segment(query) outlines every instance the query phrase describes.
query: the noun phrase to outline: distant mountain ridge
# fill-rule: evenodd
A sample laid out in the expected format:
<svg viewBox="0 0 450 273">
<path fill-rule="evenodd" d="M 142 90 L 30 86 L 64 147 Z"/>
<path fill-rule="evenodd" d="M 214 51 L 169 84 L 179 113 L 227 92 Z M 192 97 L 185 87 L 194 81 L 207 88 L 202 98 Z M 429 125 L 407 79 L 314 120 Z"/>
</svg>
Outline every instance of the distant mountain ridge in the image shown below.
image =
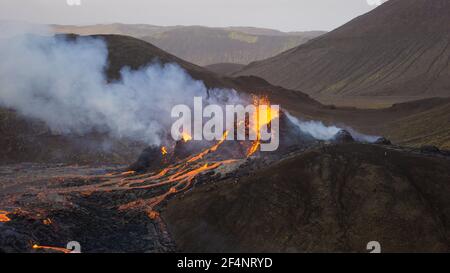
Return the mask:
<svg viewBox="0 0 450 273">
<path fill-rule="evenodd" d="M 244 67 L 246 65 L 231 63 L 216 63 L 218 64 L 213 64 L 205 66 L 207 69 L 217 74 L 224 75 L 230 75 L 238 71 Z"/>
<path fill-rule="evenodd" d="M 315 97 L 328 96 L 346 97 L 365 96 L 412 97 L 417 98 L 450 96 L 450 0 L 390 0 L 372 11 L 354 19 L 341 27 L 307 43 L 268 59 L 250 64 L 234 75 L 253 75 L 261 77 L 273 84 L 282 86 L 289 89 L 300 90 Z"/>
<path fill-rule="evenodd" d="M 299 32 L 282 32 L 277 30 L 251 27 L 235 27 L 217 28 L 198 26 L 160 26 L 136 24 L 132 25 L 115 23 L 117 24 L 109 24 L 85 26 L 72 26 L 52 25 L 53 30 L 57 33 L 71 33 L 83 35 L 109 34 L 126 35 L 141 39 L 151 43 L 160 48 L 170 53 L 187 61 L 200 65 L 207 65 L 219 63 L 226 63 L 247 64 L 254 61 L 271 57 L 277 54 L 306 42 L 326 32 L 319 31 Z"/>
</svg>

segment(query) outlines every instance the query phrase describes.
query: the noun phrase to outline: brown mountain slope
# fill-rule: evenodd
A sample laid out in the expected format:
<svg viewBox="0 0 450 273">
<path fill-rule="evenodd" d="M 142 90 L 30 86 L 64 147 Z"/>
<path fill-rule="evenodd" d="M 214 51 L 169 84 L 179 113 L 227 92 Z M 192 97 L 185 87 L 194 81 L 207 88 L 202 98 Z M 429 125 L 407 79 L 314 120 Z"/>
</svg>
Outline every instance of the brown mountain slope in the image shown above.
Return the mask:
<svg viewBox="0 0 450 273">
<path fill-rule="evenodd" d="M 241 64 L 229 63 L 219 63 L 217 64 L 213 64 L 205 66 L 204 67 L 209 70 L 217 74 L 224 75 L 231 75 L 231 74 L 240 70 L 245 66 Z"/>
<path fill-rule="evenodd" d="M 195 64 L 202 65 L 206 65 L 218 63 L 234 63 L 247 64 L 250 62 L 267 58 L 304 43 L 313 38 L 320 36 L 325 32 L 320 31 L 298 32 L 285 32 L 269 29 L 242 27 L 216 28 L 197 26 L 164 26 L 124 24 L 117 24 L 111 24 L 84 26 L 74 26 L 54 25 L 50 27 L 57 33 L 71 33 L 85 35 L 105 34 L 126 35 L 145 40 L 168 52 Z"/>
<path fill-rule="evenodd" d="M 223 87 L 231 85 L 220 78 L 220 77 L 206 69 L 183 60 L 149 43 L 132 37 L 119 35 L 94 35 L 91 37 L 100 37 L 106 41 L 108 48 L 108 53 L 109 65 L 107 73 L 108 78 L 118 78 L 119 76 L 120 69 L 125 66 L 129 66 L 133 69 L 138 69 L 155 61 L 158 61 L 162 63 L 177 63 L 183 68 L 195 79 L 203 81 L 208 87 Z"/>
<path fill-rule="evenodd" d="M 173 54 L 190 62 L 201 65 L 206 65 L 218 63 L 232 63 L 247 64 L 253 61 L 260 60 L 267 58 L 304 43 L 313 38 L 318 36 L 322 32 L 310 32 L 291 34 L 285 33 L 281 36 L 278 32 L 274 35 L 266 34 L 258 34 L 254 31 L 250 33 L 246 32 L 246 29 L 230 29 L 212 28 L 195 26 L 172 29 L 156 35 L 139 37 Z"/>
<path fill-rule="evenodd" d="M 329 146 L 294 155 L 281 162 L 238 179 L 232 178 L 217 183 L 201 185 L 169 202 L 163 216 L 180 251 L 191 252 L 367 252 L 366 246 L 369 241 L 379 241 L 383 252 L 448 252 L 450 248 L 450 202 L 448 198 L 450 187 L 450 158 L 426 156 L 401 150 L 372 145 L 348 144 L 335 146 Z"/>
<path fill-rule="evenodd" d="M 442 96 L 450 96 L 450 48 L 449 44 L 450 34 L 450 0 L 390 0 L 381 6 L 335 30 L 298 47 L 266 60 L 250 64 L 235 75 L 256 75 L 264 78 L 273 84 L 280 85 L 290 89 L 300 90 L 316 97 L 331 97 L 379 96 L 396 97 L 397 101 L 415 98 Z"/>
<path fill-rule="evenodd" d="M 126 164 L 135 160 L 145 146 L 144 144 L 123 140 L 113 139 L 105 134 L 92 133 L 84 136 L 76 135 L 64 135 L 52 133 L 46 124 L 38 120 L 25 118 L 12 110 L 6 109 L 0 107 L 0 145 L 2 148 L 0 155 L 0 165 L 12 163 L 25 162 L 40 162 L 80 164 Z"/>
<path fill-rule="evenodd" d="M 417 114 L 413 114 L 397 120 L 388 122 L 380 128 L 380 131 L 384 132 L 393 139 L 398 140 L 400 144 L 417 146 L 422 145 L 433 145 L 450 150 L 450 102 L 443 104 Z"/>
<path fill-rule="evenodd" d="M 145 41 L 126 36 L 116 35 L 95 35 L 92 37 L 99 37 L 105 40 L 107 44 L 109 53 L 108 57 L 109 63 L 107 74 L 109 79 L 116 79 L 119 75 L 120 69 L 125 66 L 129 66 L 133 69 L 138 69 L 156 60 L 163 63 L 176 63 L 186 70 L 190 76 L 205 83 L 208 88 L 232 88 L 238 91 L 246 93 L 251 93 L 268 95 L 284 105 L 288 105 L 302 107 L 321 105 L 318 102 L 312 99 L 307 95 L 300 92 L 296 92 L 271 85 L 264 80 L 256 77 L 243 77 L 233 78 L 220 75 L 213 72 L 207 69 L 188 62 L 177 57 Z"/>
</svg>

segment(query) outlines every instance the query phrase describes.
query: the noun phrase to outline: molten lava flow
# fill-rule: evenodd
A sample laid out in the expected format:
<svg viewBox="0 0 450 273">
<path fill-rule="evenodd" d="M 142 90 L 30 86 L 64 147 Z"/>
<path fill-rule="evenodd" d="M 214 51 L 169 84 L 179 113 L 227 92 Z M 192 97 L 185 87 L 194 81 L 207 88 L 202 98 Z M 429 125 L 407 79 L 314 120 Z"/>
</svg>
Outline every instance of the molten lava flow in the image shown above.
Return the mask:
<svg viewBox="0 0 450 273">
<path fill-rule="evenodd" d="M 258 149 L 260 145 L 260 140 L 258 139 L 256 140 L 252 143 L 252 146 L 248 149 L 247 153 L 247 157 L 249 157 L 253 155 Z"/>
<path fill-rule="evenodd" d="M 131 175 L 135 174 L 135 171 L 129 171 L 121 173 L 121 175 Z"/>
<path fill-rule="evenodd" d="M 147 206 L 150 210 L 150 211 L 154 211 L 154 208 L 162 202 L 169 196 L 187 190 L 191 185 L 196 176 L 206 171 L 215 169 L 224 163 L 221 162 L 217 162 L 212 164 L 206 164 L 196 169 L 185 172 L 177 172 L 173 175 L 169 177 L 168 182 L 173 182 L 177 181 L 178 183 L 174 186 L 169 189 L 166 193 L 151 199 L 151 200 Z M 152 219 L 151 215 L 148 216 Z"/>
<path fill-rule="evenodd" d="M 194 162 L 203 158 L 203 157 L 211 152 L 215 152 L 219 147 L 219 146 L 223 144 L 223 143 L 226 139 L 228 135 L 228 131 L 225 131 L 220 141 L 212 147 L 205 150 L 195 156 L 194 156 L 187 161 L 189 163 Z"/>
<path fill-rule="evenodd" d="M 196 169 L 190 171 L 186 173 L 178 174 L 175 175 L 176 180 L 182 180 L 187 182 L 191 182 L 197 175 L 208 170 L 211 170 L 216 168 L 222 164 L 219 161 L 218 163 L 210 164 L 211 165 L 206 164 Z"/>
<path fill-rule="evenodd" d="M 158 218 L 159 217 L 159 213 L 155 211 L 151 210 L 153 211 L 148 212 L 148 215 L 150 219 L 154 220 Z"/>
<path fill-rule="evenodd" d="M 272 120 L 279 117 L 279 111 L 273 111 L 270 105 L 270 100 L 266 97 L 259 98 L 255 96 L 253 99 L 253 103 L 256 109 L 252 118 L 253 120 L 253 126 L 248 130 L 253 130 L 256 135 L 256 140 L 252 144 L 252 146 L 248 149 L 247 153 L 247 157 L 252 156 L 258 149 L 260 145 L 261 137 L 261 130 L 265 125 L 269 126 Z"/>
<path fill-rule="evenodd" d="M 0 210 L 0 222 L 8 222 L 12 220 L 7 216 L 8 212 L 6 211 L 4 211 Z"/>
<path fill-rule="evenodd" d="M 192 140 L 192 136 L 185 132 L 183 132 L 181 136 L 183 141 L 185 142 L 185 143 L 190 141 Z"/>
<path fill-rule="evenodd" d="M 71 253 L 71 250 L 64 248 L 56 247 L 46 246 L 42 246 L 35 244 L 31 247 L 34 249 L 44 249 L 56 251 L 66 253 Z"/>
<path fill-rule="evenodd" d="M 54 190 L 57 193 L 64 193 L 90 191 L 95 192 L 139 190 L 147 190 L 161 188 L 154 191 L 158 194 L 146 199 L 138 199 L 125 204 L 120 204 L 117 209 L 121 210 L 138 209 L 143 209 L 151 220 L 158 221 L 159 214 L 155 208 L 171 196 L 189 189 L 199 175 L 209 172 L 222 166 L 228 165 L 231 166 L 217 171 L 222 174 L 229 171 L 234 170 L 231 164 L 242 162 L 239 160 L 230 159 L 222 161 L 217 161 L 207 162 L 208 154 L 216 152 L 219 148 L 226 140 L 229 132 L 225 131 L 218 142 L 198 154 L 184 160 L 179 161 L 156 172 L 141 174 L 137 174 L 134 172 L 126 172 L 119 174 L 100 176 L 101 182 L 91 185 L 83 185 Z M 63 251 L 61 249 L 35 245 L 35 249 L 44 248 Z M 163 147 L 161 151 L 163 154 Z"/>
<path fill-rule="evenodd" d="M 152 195 L 148 196 L 127 199 L 129 203 L 118 203 L 117 210 L 142 210 L 148 217 L 148 218 L 156 223 L 162 222 L 158 211 L 158 205 L 174 195 L 185 191 L 189 189 L 200 175 L 207 174 L 210 179 L 214 179 L 216 174 L 220 176 L 227 174 L 235 170 L 241 164 L 246 160 L 238 160 L 230 159 L 222 161 L 218 161 L 214 154 L 226 140 L 228 135 L 228 131 L 224 131 L 221 139 L 208 148 L 185 159 L 174 161 L 167 156 L 170 160 L 165 161 L 165 167 L 155 172 L 137 173 L 133 171 L 113 173 L 94 177 L 96 178 L 95 183 L 86 183 L 86 184 L 54 189 L 47 189 L 48 193 L 55 193 L 59 194 L 70 193 L 84 193 L 120 191 L 125 192 L 129 191 L 146 190 Z M 35 244 L 32 249 L 39 249 L 56 251 L 70 254 L 70 250 L 63 248 L 48 246 L 42 246 Z M 52 225 L 52 220 L 48 218 L 42 221 L 47 225 Z M 164 155 L 168 153 L 167 147 L 161 147 L 161 153 Z M 188 134 L 183 138 L 185 142 L 192 139 Z M 168 149 L 172 153 L 172 148 Z"/>
<path fill-rule="evenodd" d="M 166 175 L 171 169 L 170 167 L 168 168 L 166 168 L 161 171 L 157 174 L 150 177 L 150 179 L 158 179 Z"/>
</svg>

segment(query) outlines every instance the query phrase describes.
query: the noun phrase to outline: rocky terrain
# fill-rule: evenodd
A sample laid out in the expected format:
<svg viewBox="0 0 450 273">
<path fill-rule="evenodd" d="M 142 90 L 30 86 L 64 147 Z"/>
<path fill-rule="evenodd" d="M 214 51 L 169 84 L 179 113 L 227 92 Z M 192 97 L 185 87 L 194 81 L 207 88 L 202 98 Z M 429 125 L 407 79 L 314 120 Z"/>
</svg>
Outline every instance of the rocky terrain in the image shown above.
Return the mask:
<svg viewBox="0 0 450 273">
<path fill-rule="evenodd" d="M 339 145 L 314 148 L 304 152 L 295 152 L 267 168 L 255 168 L 246 176 L 228 179 L 222 182 L 206 184 L 171 201 L 162 215 L 180 251 L 190 252 L 366 252 L 366 244 L 371 241 L 379 241 L 384 252 L 448 252 L 450 248 L 449 239 L 450 234 L 449 223 L 450 204 L 448 198 L 450 187 L 450 157 L 437 154 L 427 154 L 398 147 L 346 143 Z"/>
<path fill-rule="evenodd" d="M 0 252 L 64 252 L 68 242 L 77 241 L 82 245 L 82 252 L 163 252 L 173 251 L 174 246 L 165 229 L 164 223 L 159 220 L 152 221 L 145 211 L 120 211 L 115 208 L 120 200 L 132 200 L 136 197 L 136 193 L 130 192 L 125 194 L 103 191 L 99 185 L 98 191 L 90 192 L 88 185 L 92 186 L 91 190 L 102 182 L 108 173 L 116 172 L 125 166 L 114 165 L 93 167 L 57 164 L 17 164 L 0 166 L 1 193 L 1 209 L 8 209 L 9 222 L 0 222 Z M 78 191 L 73 188 L 86 186 L 84 191 Z"/>
<path fill-rule="evenodd" d="M 448 201 L 450 153 L 430 147 L 414 150 L 391 145 L 385 139 L 378 144 L 354 143 L 352 137 L 341 131 L 332 143 L 309 141 L 300 135 L 296 137 L 304 140 L 302 145 L 288 145 L 275 153 L 259 154 L 246 158 L 239 155 L 233 143 L 216 143 L 217 150 L 209 148 L 207 153 L 193 151 L 187 158 L 164 163 L 164 158 L 152 156 L 153 161 L 162 160 L 158 168 L 153 165 L 152 170 L 126 171 L 126 166 L 103 166 L 95 167 L 66 165 L 26 164 L 5 165 L 0 168 L 1 191 L 0 214 L 0 252 L 67 252 L 66 244 L 71 241 L 80 242 L 83 252 L 359 252 L 366 252 L 366 243 L 375 240 L 381 243 L 384 252 L 446 252 L 449 248 L 448 216 L 450 205 Z M 180 155 L 180 146 L 172 153 Z"/>
</svg>

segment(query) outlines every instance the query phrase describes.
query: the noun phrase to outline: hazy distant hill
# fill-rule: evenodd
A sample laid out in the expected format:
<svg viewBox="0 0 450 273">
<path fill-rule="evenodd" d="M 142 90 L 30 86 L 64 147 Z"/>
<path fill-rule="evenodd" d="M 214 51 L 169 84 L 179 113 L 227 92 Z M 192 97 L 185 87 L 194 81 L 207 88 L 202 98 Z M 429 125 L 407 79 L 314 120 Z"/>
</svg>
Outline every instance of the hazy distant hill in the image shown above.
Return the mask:
<svg viewBox="0 0 450 273">
<path fill-rule="evenodd" d="M 291 89 L 300 90 L 315 97 L 328 96 L 350 97 L 361 96 L 414 97 L 412 98 L 443 96 L 450 96 L 450 45 L 450 0 L 390 0 L 381 6 L 366 14 L 355 19 L 341 27 L 307 43 L 268 59 L 250 64 L 236 75 L 254 75 L 262 77 L 271 83 Z"/>
<path fill-rule="evenodd" d="M 83 35 L 106 34 L 110 34 L 125 35 L 135 37 L 151 36 L 156 34 L 176 28 L 176 26 L 172 27 L 156 26 L 152 25 L 140 24 L 125 24 L 116 23 L 112 24 L 103 24 L 82 26 L 64 25 L 51 25 L 55 32 L 60 33 L 71 33 Z"/>
<path fill-rule="evenodd" d="M 109 25 L 75 26 L 65 26 L 53 25 L 55 32 L 62 33 L 72 33 L 84 35 L 101 34 L 115 34 L 132 36 L 149 42 L 166 51 L 190 62 L 200 65 L 206 65 L 220 63 L 228 63 L 247 64 L 253 61 L 260 60 L 267 58 L 304 43 L 324 33 L 320 31 L 302 32 L 291 32 L 287 33 L 270 29 L 243 27 L 215 28 L 196 26 L 171 26 L 167 27 L 148 25 L 109 24 Z"/>
<path fill-rule="evenodd" d="M 205 66 L 207 69 L 215 73 L 223 75 L 230 75 L 233 73 L 238 71 L 244 67 L 246 65 L 241 64 L 231 63 L 216 63 L 218 64 L 213 64 Z"/>
</svg>

